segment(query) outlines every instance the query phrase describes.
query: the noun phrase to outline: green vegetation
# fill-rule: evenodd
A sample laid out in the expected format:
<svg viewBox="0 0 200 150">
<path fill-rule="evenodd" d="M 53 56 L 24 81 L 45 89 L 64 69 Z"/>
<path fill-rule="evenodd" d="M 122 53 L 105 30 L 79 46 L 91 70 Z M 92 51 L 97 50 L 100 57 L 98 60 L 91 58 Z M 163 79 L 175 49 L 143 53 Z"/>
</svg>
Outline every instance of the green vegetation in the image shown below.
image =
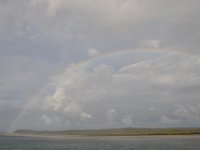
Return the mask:
<svg viewBox="0 0 200 150">
<path fill-rule="evenodd" d="M 24 134 L 45 135 L 76 135 L 95 136 L 131 136 L 150 135 L 187 135 L 200 134 L 200 128 L 120 128 L 116 129 L 107 129 L 89 130 L 73 130 L 55 131 L 44 131 L 26 130 L 17 130 L 13 133 Z"/>
</svg>

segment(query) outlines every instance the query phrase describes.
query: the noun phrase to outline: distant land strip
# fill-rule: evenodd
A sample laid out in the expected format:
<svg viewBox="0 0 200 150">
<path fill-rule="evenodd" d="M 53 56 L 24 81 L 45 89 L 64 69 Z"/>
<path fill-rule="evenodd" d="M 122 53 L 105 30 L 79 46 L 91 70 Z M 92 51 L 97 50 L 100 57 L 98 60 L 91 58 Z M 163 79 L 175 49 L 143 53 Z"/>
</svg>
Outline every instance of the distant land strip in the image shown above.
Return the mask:
<svg viewBox="0 0 200 150">
<path fill-rule="evenodd" d="M 14 134 L 33 135 L 75 135 L 94 136 L 133 136 L 152 135 L 191 135 L 200 134 L 200 128 L 116 128 L 112 129 L 96 129 L 78 130 L 71 130 L 53 131 L 46 131 L 28 130 L 17 130 L 13 132 Z"/>
</svg>

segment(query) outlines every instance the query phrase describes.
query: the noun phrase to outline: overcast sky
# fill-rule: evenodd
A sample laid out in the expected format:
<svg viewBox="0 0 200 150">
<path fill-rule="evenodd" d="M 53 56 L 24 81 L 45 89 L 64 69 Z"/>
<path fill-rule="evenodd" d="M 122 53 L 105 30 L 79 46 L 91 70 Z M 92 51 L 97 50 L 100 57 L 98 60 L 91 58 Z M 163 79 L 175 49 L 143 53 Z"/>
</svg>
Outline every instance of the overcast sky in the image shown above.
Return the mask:
<svg viewBox="0 0 200 150">
<path fill-rule="evenodd" d="M 131 127 L 196 127 L 200 125 L 200 28 L 200 0 L 195 0 L 0 0 L 0 131 L 20 129 L 56 130 L 71 129 L 106 128 Z"/>
</svg>

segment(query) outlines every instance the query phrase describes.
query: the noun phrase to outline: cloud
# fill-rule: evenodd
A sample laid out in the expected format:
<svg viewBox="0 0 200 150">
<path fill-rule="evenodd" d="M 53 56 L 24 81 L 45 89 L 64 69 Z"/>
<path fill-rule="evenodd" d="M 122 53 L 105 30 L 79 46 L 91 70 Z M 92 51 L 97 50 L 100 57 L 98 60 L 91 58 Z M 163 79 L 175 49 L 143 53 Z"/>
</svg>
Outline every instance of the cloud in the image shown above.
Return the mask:
<svg viewBox="0 0 200 150">
<path fill-rule="evenodd" d="M 117 112 L 113 120 L 115 125 L 120 127 L 126 124 L 131 124 L 130 117 L 124 117 L 131 114 L 134 121 L 134 125 L 143 127 L 148 126 L 162 126 L 166 123 L 175 120 L 183 120 L 177 125 L 194 126 L 198 124 L 199 109 L 197 106 L 199 97 L 200 81 L 199 40 L 200 30 L 199 26 L 200 22 L 198 18 L 200 13 L 199 5 L 199 1 L 193 0 L 189 1 L 185 0 L 180 1 L 176 0 L 154 0 L 150 1 L 136 0 L 111 0 L 107 1 L 103 0 L 79 0 L 75 1 L 63 0 L 22 0 L 19 4 L 18 0 L 0 1 L 0 42 L 1 46 L 0 81 L 0 91 L 1 99 L 19 108 L 24 107 L 24 102 L 31 99 L 36 95 L 40 95 L 36 109 L 37 111 L 42 103 L 44 110 L 34 118 L 47 123 L 49 128 L 56 124 L 63 128 L 69 128 L 74 127 L 81 128 L 80 124 L 84 124 L 85 127 L 101 128 L 101 123 L 107 127 L 109 120 L 107 114 L 108 110 L 113 109 Z M 128 49 L 140 49 L 141 51 L 136 54 L 112 56 L 115 51 L 121 51 Z M 159 55 L 155 55 L 149 51 L 144 51 L 149 48 L 151 48 L 159 50 Z M 88 59 L 88 55 L 92 57 L 89 63 L 78 63 Z M 99 57 L 101 53 L 110 53 L 109 57 Z M 27 114 L 26 119 L 31 118 L 31 114 Z M 60 121 L 55 121 L 56 115 Z M 152 112 L 149 108 L 154 108 Z"/>
<path fill-rule="evenodd" d="M 92 119 L 92 116 L 90 114 L 83 112 L 80 114 L 81 120 Z"/>
<path fill-rule="evenodd" d="M 52 117 L 50 117 L 46 115 L 42 115 L 41 118 L 45 123 L 46 125 L 51 126 L 59 126 L 61 123 L 61 118 L 59 116 L 55 115 Z"/>
<path fill-rule="evenodd" d="M 165 116 L 161 116 L 160 119 L 162 124 L 167 125 L 172 125 L 172 127 L 174 123 L 175 125 L 181 122 L 181 120 L 179 120 L 171 119 L 164 115 Z"/>
<path fill-rule="evenodd" d="M 88 52 L 89 56 L 94 56 L 98 55 L 99 51 L 98 53 L 98 50 L 94 49 L 89 49 Z"/>
<path fill-rule="evenodd" d="M 42 115 L 41 117 L 45 122 L 47 124 L 51 124 L 52 123 L 52 119 L 49 117 L 45 115 Z"/>
<path fill-rule="evenodd" d="M 185 0 L 181 2 L 169 0 L 169 1 L 158 0 L 148 1 L 141 1 L 135 0 L 131 1 L 113 0 L 108 1 L 96 0 L 98 1 L 86 0 L 82 1 L 48 0 L 44 1 L 38 0 L 22 1 L 20 6 L 16 0 L 14 1 L 1 3 L 1 14 L 7 14 L 1 16 L 0 27 L 0 31 L 6 35 L 9 35 L 6 41 L 13 42 L 15 38 L 9 38 L 12 37 L 35 37 L 35 42 L 37 43 L 44 39 L 52 39 L 48 43 L 54 43 L 60 45 L 72 53 L 74 52 L 69 49 L 75 49 L 77 55 L 78 50 L 81 54 L 82 49 L 88 49 L 88 47 L 95 47 L 99 50 L 110 50 L 126 48 L 134 48 L 150 46 L 166 48 L 190 53 L 193 52 L 198 53 L 199 41 L 199 25 L 198 15 L 200 12 L 198 7 L 199 2 L 195 0 L 189 2 Z M 30 43 L 35 43 L 30 39 Z"/>
<path fill-rule="evenodd" d="M 130 127 L 131 127 L 133 123 L 132 119 L 132 115 L 127 115 L 125 116 L 121 119 L 124 125 Z"/>
<path fill-rule="evenodd" d="M 141 126 L 145 127 L 150 125 L 151 117 L 155 119 L 154 124 L 163 126 L 168 125 L 183 125 L 185 119 L 187 123 L 192 125 L 191 120 L 197 119 L 199 114 L 198 109 L 192 105 L 187 108 L 183 107 L 173 107 L 182 103 L 187 104 L 192 103 L 196 104 L 196 97 L 198 97 L 198 92 L 192 91 L 190 98 L 194 97 L 194 99 L 189 101 L 188 96 L 191 94 L 189 89 L 200 84 L 198 69 L 200 65 L 197 56 L 188 56 L 181 54 L 168 52 L 170 53 L 164 53 L 156 58 L 153 57 L 146 60 L 140 61 L 116 70 L 113 70 L 105 64 L 103 65 L 96 65 L 92 68 L 88 68 L 89 64 L 74 64 L 68 67 L 64 73 L 54 78 L 54 86 L 52 92 L 47 94 L 44 106 L 47 107 L 47 111 L 51 111 L 62 116 L 66 120 L 70 123 L 81 121 L 89 119 L 91 125 L 85 124 L 87 126 L 97 126 L 99 120 L 102 120 L 102 126 L 109 127 L 132 126 L 134 117 L 134 126 Z M 181 91 L 187 88 L 187 92 Z M 141 117 L 147 115 L 146 118 Z M 166 109 L 166 102 L 168 106 Z M 191 70 L 192 67 L 195 70 Z M 119 112 L 115 110 L 120 110 Z"/>
<path fill-rule="evenodd" d="M 46 125 L 48 129 L 58 129 L 102 128 L 123 127 L 125 126 L 146 127 L 186 126 L 197 126 L 200 120 L 198 102 L 200 82 L 199 77 L 200 72 L 199 71 L 200 63 L 197 56 L 168 52 L 169 53 L 162 52 L 162 55 L 153 56 L 146 59 L 137 60 L 134 64 L 126 65 L 121 68 L 113 66 L 107 65 L 105 60 L 103 65 L 101 62 L 91 66 L 97 58 L 99 60 L 100 56 L 94 59 L 80 63 L 75 63 L 70 65 L 61 73 L 50 78 L 49 79 L 47 85 L 36 98 L 37 99 L 36 106 L 31 108 L 39 110 L 37 115 L 34 117 L 37 122 L 39 122 L 37 128 L 42 127 L 42 121 Z M 22 120 L 29 118 L 31 118 L 32 113 L 27 111 Z M 114 55 L 104 59 L 109 59 L 112 57 L 117 57 Z M 17 127 L 24 126 L 20 122 Z M 137 56 L 134 54 L 133 58 Z"/>
<path fill-rule="evenodd" d="M 112 125 L 114 122 L 114 118 L 116 117 L 117 113 L 115 109 L 111 109 L 109 110 L 108 110 L 107 114 L 107 118 Z"/>
<path fill-rule="evenodd" d="M 194 105 L 185 105 L 187 106 L 182 105 L 178 105 L 176 109 L 174 111 L 174 115 L 179 118 L 180 118 L 185 121 L 192 121 L 196 123 L 197 121 L 199 124 L 200 120 L 200 107 L 199 107 L 200 105 L 192 106 Z"/>
<path fill-rule="evenodd" d="M 141 46 L 143 46 L 155 48 L 159 48 L 160 44 L 160 41 L 158 39 L 154 39 L 152 40 L 148 40 L 144 41 L 146 40 L 142 41 Z"/>
<path fill-rule="evenodd" d="M 46 96 L 46 100 L 44 104 L 46 110 L 55 111 L 53 112 L 58 113 L 67 120 L 79 121 L 83 121 L 89 119 L 93 119 L 91 114 L 90 114 L 84 109 L 85 105 L 88 105 L 92 100 L 92 102 L 102 98 L 103 97 L 108 93 L 109 85 L 112 79 L 112 70 L 106 66 L 99 66 L 95 68 L 92 72 L 88 72 L 84 65 L 75 64 L 70 66 L 70 67 L 66 69 L 65 73 L 56 78 L 55 83 L 56 81 L 56 86 L 54 91 L 53 91 L 51 95 Z"/>
<path fill-rule="evenodd" d="M 190 88 L 199 85 L 198 68 L 200 64 L 196 56 L 187 56 L 182 54 L 170 53 L 164 53 L 156 58 L 153 57 L 146 60 L 140 61 L 116 70 L 114 70 L 105 64 L 103 65 L 100 64 L 88 69 L 89 64 L 87 63 L 70 65 L 61 75 L 57 76 L 52 80 L 54 87 L 51 87 L 51 93 L 47 92 L 46 100 L 44 104 L 47 112 L 49 111 L 61 116 L 64 120 L 68 120 L 68 124 L 76 124 L 76 122 L 81 122 L 85 120 L 91 120 L 84 126 L 89 126 L 98 127 L 98 123 L 101 119 L 102 126 L 109 127 L 132 126 L 134 117 L 134 125 L 145 127 L 151 125 L 151 119 L 155 119 L 153 124 L 162 126 L 169 125 L 183 125 L 184 121 L 183 119 L 187 120 L 187 124 L 194 124 L 188 121 L 197 119 L 198 114 L 197 108 L 193 108 L 193 105 L 186 110 L 182 108 L 173 107 L 181 103 L 191 103 L 184 94 L 190 95 Z M 195 97 L 198 97 L 198 92 L 193 92 L 192 97 L 194 97 L 193 103 L 196 104 Z M 187 88 L 187 93 L 181 90 Z M 188 117 L 184 117 L 189 113 Z M 195 70 L 191 70 L 192 67 Z M 190 114 L 196 114 L 194 116 Z M 166 102 L 168 106 L 166 107 Z M 119 112 L 115 110 L 120 110 Z M 146 116 L 145 118 L 141 116 Z"/>
<path fill-rule="evenodd" d="M 21 112 L 21 109 L 16 107 L 15 104 L 9 104 L 11 103 L 4 101 L 6 102 L 2 101 L 2 103 L 0 100 L 0 121 L 1 119 L 0 130 L 3 131 L 4 131 L 8 129 L 9 125 L 13 123 L 13 121 L 19 112 Z"/>
</svg>

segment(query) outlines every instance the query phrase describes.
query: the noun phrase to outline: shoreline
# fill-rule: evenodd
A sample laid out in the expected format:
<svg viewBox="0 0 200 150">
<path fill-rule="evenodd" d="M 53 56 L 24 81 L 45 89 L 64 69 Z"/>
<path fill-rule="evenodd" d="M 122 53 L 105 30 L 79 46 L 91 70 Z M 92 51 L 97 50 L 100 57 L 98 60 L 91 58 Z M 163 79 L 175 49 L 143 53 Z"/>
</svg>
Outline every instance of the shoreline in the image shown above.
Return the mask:
<svg viewBox="0 0 200 150">
<path fill-rule="evenodd" d="M 65 140 L 85 140 L 127 140 L 142 139 L 146 140 L 157 139 L 168 139 L 179 138 L 200 139 L 200 134 L 195 134 L 181 135 L 133 135 L 129 136 L 111 135 L 113 136 L 102 135 L 98 136 L 100 135 L 58 135 L 48 134 L 50 135 L 44 134 L 39 134 L 41 135 L 35 134 L 31 134 L 13 133 L 0 133 L 0 136 L 17 137 L 26 137 L 50 139 Z"/>
</svg>

